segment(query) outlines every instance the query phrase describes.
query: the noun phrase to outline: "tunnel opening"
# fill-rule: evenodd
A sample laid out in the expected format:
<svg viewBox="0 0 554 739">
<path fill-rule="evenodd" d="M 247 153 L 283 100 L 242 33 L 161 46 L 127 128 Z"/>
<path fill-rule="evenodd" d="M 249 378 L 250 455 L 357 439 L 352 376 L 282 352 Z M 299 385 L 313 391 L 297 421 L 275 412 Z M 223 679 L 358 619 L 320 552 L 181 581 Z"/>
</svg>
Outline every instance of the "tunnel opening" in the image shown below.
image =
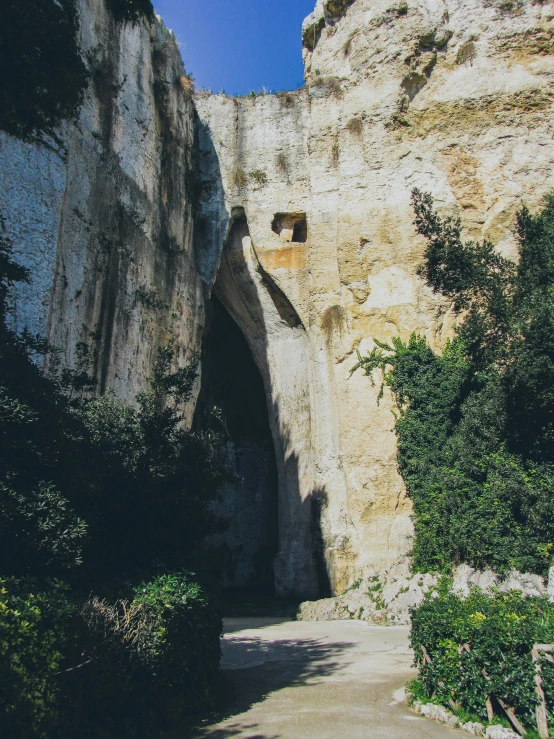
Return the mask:
<svg viewBox="0 0 554 739">
<path fill-rule="evenodd" d="M 207 321 L 202 354 L 202 384 L 197 408 L 201 414 L 206 408 L 215 406 L 221 410 L 229 436 L 220 452 L 227 466 L 237 478 L 222 485 L 220 500 L 215 504 L 215 512 L 222 525 L 222 530 L 211 536 L 208 542 L 208 560 L 211 571 L 225 589 L 274 594 L 274 576 L 273 563 L 278 551 L 278 477 L 273 440 L 270 429 L 264 384 L 249 347 L 240 329 L 218 298 L 214 294 L 207 305 Z"/>
</svg>

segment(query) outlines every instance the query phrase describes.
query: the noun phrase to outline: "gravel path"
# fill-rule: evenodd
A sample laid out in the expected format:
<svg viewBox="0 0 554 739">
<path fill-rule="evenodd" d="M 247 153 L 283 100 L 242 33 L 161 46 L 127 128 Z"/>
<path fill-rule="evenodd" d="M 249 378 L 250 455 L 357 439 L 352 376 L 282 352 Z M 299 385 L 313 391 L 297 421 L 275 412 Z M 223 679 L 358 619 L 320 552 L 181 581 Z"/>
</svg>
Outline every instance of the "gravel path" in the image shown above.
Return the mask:
<svg viewBox="0 0 554 739">
<path fill-rule="evenodd" d="M 249 617 L 226 619 L 223 649 L 221 693 L 224 701 L 224 711 L 204 725 L 196 735 L 200 739 L 223 739 L 229 737 L 248 739 L 395 739 L 439 737 L 462 737 L 467 735 L 411 713 L 402 702 L 402 688 L 415 674 L 411 664 L 407 627 L 377 627 L 355 621 L 323 622 L 301 622 L 279 619 Z"/>
</svg>

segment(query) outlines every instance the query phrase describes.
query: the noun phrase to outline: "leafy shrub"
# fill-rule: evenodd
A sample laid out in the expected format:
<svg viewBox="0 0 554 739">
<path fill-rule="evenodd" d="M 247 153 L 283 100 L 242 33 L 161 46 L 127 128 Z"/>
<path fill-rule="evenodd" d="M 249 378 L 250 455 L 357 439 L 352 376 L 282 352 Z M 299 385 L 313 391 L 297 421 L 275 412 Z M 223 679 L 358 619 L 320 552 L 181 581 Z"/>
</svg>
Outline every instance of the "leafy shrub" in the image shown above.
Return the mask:
<svg viewBox="0 0 554 739">
<path fill-rule="evenodd" d="M 423 603 L 412 611 L 411 642 L 419 675 L 415 688 L 418 698 L 461 708 L 482 719 L 487 719 L 486 700 L 489 695 L 497 715 L 504 716 L 501 702 L 513 709 L 520 722 L 529 727 L 535 727 L 535 707 L 537 703 L 534 679 L 535 669 L 530 652 L 536 643 L 554 643 L 554 605 L 545 598 L 524 598 L 520 592 L 498 593 L 492 597 L 475 588 L 465 600 L 453 594 L 443 585 L 439 597 L 428 594 Z M 541 663 L 547 706 L 551 710 L 554 704 L 554 667 L 543 658 Z"/>
<path fill-rule="evenodd" d="M 180 567 L 194 552 L 197 545 L 216 526 L 211 507 L 220 485 L 227 477 L 226 470 L 213 458 L 223 427 L 214 415 L 193 432 L 184 427 L 184 413 L 196 380 L 197 370 L 195 360 L 174 371 L 170 369 L 175 357 L 175 347 L 168 345 L 159 349 L 148 391 L 137 396 L 138 407 L 134 409 L 111 394 L 99 398 L 78 401 L 70 412 L 80 424 L 96 465 L 94 499 L 87 503 L 86 517 L 90 533 L 85 550 L 84 566 L 89 576 L 98 581 L 120 577 L 134 577 L 152 572 L 152 562 L 171 568 Z"/>
<path fill-rule="evenodd" d="M 47 594 L 36 581 L 0 577 L 0 722 L 3 736 L 27 738 L 48 737 L 60 716 L 59 687 L 55 674 L 59 669 L 67 643 L 68 625 L 72 615 L 72 609 L 63 585 L 52 583 Z"/>
<path fill-rule="evenodd" d="M 15 283 L 28 280 L 28 272 L 13 261 L 11 244 L 2 232 L 4 219 L 0 219 L 0 574 L 16 575 L 48 573 L 53 576 L 80 564 L 87 526 L 75 512 L 68 499 L 66 481 L 72 478 L 78 487 L 81 476 L 75 466 L 75 445 L 69 437 L 64 418 L 65 401 L 53 383 L 46 378 L 32 359 L 33 354 L 44 349 L 39 342 L 26 335 L 18 336 L 6 325 L 8 291 Z M 66 457 L 60 469 L 59 461 L 62 455 Z"/>
<path fill-rule="evenodd" d="M 0 65 L 2 72 L 0 87 L 0 128 L 15 136 L 28 139 L 41 133 L 51 133 L 64 118 L 74 118 L 78 112 L 88 80 L 88 74 L 79 49 L 77 38 L 77 21 L 74 0 L 5 0 L 2 4 L 0 27 Z"/>
<path fill-rule="evenodd" d="M 177 369 L 177 348 L 171 344 L 159 349 L 149 385 L 132 407 L 110 394 L 100 398 L 82 397 L 94 384 L 89 372 L 92 355 L 81 345 L 78 368 L 47 377 L 35 361 L 50 351 L 42 340 L 13 333 L 7 323 L 9 290 L 16 282 L 28 279 L 28 273 L 13 261 L 11 244 L 0 229 L 0 577 L 4 588 L 0 594 L 0 718 L 7 726 L 6 736 L 15 739 L 96 736 L 99 721 L 105 730 L 135 734 L 174 712 L 190 711 L 205 704 L 211 677 L 218 664 L 220 623 L 216 610 L 190 576 L 158 576 L 169 567 L 181 568 L 190 561 L 199 542 L 214 526 L 210 505 L 227 473 L 213 457 L 221 436 L 217 423 L 207 422 L 190 432 L 185 425 L 185 411 L 197 378 L 196 358 Z M 85 619 L 71 618 L 71 602 L 78 605 L 84 592 L 105 592 L 109 589 L 119 599 L 114 607 L 96 598 L 81 612 Z M 55 675 L 63 657 L 63 669 L 83 663 L 82 653 L 95 657 L 82 668 Z M 63 574 L 69 584 L 66 595 L 50 577 Z M 29 586 L 8 578 L 14 575 L 38 577 Z M 133 592 L 131 584 L 147 578 L 148 582 Z"/>
<path fill-rule="evenodd" d="M 490 566 L 500 571 L 515 568 L 544 574 L 552 562 L 554 546 L 554 518 L 550 495 L 554 478 L 554 200 L 549 196 L 540 215 L 532 216 L 524 209 L 518 216 L 520 260 L 517 265 L 501 257 L 490 243 L 461 242 L 459 220 L 440 218 L 433 209 L 430 196 L 413 191 L 417 230 L 429 240 L 420 273 L 431 287 L 452 299 L 456 311 L 467 311 L 454 339 L 439 357 L 430 349 L 424 337 L 412 336 L 407 343 L 395 338 L 391 345 L 379 342 L 368 356 L 358 355 L 358 365 L 370 376 L 379 367 L 399 404 L 400 414 L 397 424 L 399 466 L 414 504 L 415 527 L 414 564 L 420 570 L 448 570 L 452 564 L 464 561 L 478 567 Z"/>
<path fill-rule="evenodd" d="M 80 564 L 80 579 L 92 584 L 124 578 L 149 575 L 161 563 L 170 568 L 181 567 L 203 537 L 213 529 L 214 522 L 210 506 L 226 473 L 213 457 L 223 426 L 214 418 L 190 432 L 184 427 L 184 414 L 197 377 L 196 359 L 173 371 L 177 350 L 172 344 L 159 349 L 148 390 L 137 397 L 138 406 L 134 408 L 110 394 L 100 398 L 71 398 L 68 392 L 75 384 L 80 391 L 90 380 L 86 366 L 91 357 L 82 351 L 83 365 L 56 380 L 46 377 L 31 357 L 33 348 L 46 351 L 28 337 L 17 336 L 6 326 L 7 292 L 11 284 L 28 276 L 12 261 L 10 241 L 0 235 L 0 574 L 66 576 L 67 571 Z"/>
<path fill-rule="evenodd" d="M 111 13 L 117 21 L 135 22 L 142 17 L 151 18 L 155 15 L 151 0 L 106 0 Z"/>
<path fill-rule="evenodd" d="M 190 714 L 209 704 L 211 684 L 219 666 L 221 621 L 213 605 L 197 583 L 187 573 L 164 574 L 134 588 L 128 600 L 119 600 L 112 604 L 93 596 L 82 607 L 82 615 L 87 625 L 92 644 L 88 649 L 95 657 L 94 664 L 79 676 L 82 691 L 87 698 L 87 710 L 94 715 L 101 711 L 112 719 L 120 715 L 124 724 L 117 729 L 145 733 L 169 714 Z M 91 688 L 95 702 L 90 701 Z"/>
</svg>

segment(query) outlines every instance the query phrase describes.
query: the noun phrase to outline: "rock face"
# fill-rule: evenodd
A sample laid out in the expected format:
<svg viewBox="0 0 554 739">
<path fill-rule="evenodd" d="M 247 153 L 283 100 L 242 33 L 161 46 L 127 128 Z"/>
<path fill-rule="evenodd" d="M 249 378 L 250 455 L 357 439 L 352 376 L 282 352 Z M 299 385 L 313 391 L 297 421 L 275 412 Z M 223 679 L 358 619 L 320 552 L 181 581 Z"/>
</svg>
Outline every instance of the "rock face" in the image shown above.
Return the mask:
<svg viewBox="0 0 554 739">
<path fill-rule="evenodd" d="M 453 326 L 452 311 L 415 276 L 425 246 L 414 230 L 409 197 L 414 185 L 433 194 L 442 213 L 460 213 L 467 237 L 492 239 L 505 254 L 515 255 L 514 214 L 523 202 L 533 210 L 553 184 L 554 145 L 551 133 L 554 13 L 551 5 L 518 0 L 508 3 L 492 0 L 393 2 L 389 0 L 319 1 L 303 28 L 306 87 L 298 91 L 238 99 L 209 95 L 199 96 L 201 170 L 203 198 L 198 220 L 199 235 L 200 263 L 204 279 L 217 283 L 217 245 L 222 243 L 236 212 L 244 213 L 250 234 L 248 249 L 263 284 L 278 286 L 299 318 L 298 339 L 287 343 L 285 375 L 263 312 L 248 325 L 234 314 L 253 347 L 265 342 L 268 352 L 255 351 L 271 404 L 279 403 L 279 438 L 287 438 L 287 455 L 293 455 L 299 466 L 300 498 L 315 501 L 322 544 L 321 553 L 333 592 L 341 592 L 362 575 L 382 572 L 405 558 L 411 546 L 410 504 L 397 469 L 392 401 L 388 393 L 378 405 L 379 379 L 375 388 L 360 372 L 350 377 L 356 348 L 366 351 L 374 339 L 407 338 L 413 330 L 425 335 L 436 350 L 442 347 Z M 305 391 L 290 383 L 291 374 L 308 385 Z M 292 491 L 288 482 L 281 490 L 281 504 Z M 234 299 L 221 297 L 232 312 Z M 299 391 L 306 401 L 298 413 Z M 283 570 L 299 569 L 298 561 Z"/>
<path fill-rule="evenodd" d="M 385 572 L 358 580 L 348 591 L 336 597 L 300 603 L 297 620 L 312 621 L 345 620 L 357 620 L 390 625 L 411 623 L 410 609 L 420 604 L 429 592 L 432 596 L 439 582 L 439 576 L 423 573 L 411 574 L 408 562 L 404 562 Z M 452 592 L 462 597 L 468 596 L 472 588 L 478 588 L 487 593 L 519 590 L 525 597 L 546 595 L 554 603 L 554 589 L 551 584 L 554 577 L 554 567 L 550 569 L 548 580 L 533 574 L 513 571 L 503 578 L 490 571 L 479 571 L 467 565 L 460 565 L 453 569 Z"/>
<path fill-rule="evenodd" d="M 41 334 L 62 351 L 62 361 L 74 365 L 76 348 L 80 340 L 90 344 L 94 372 L 100 393 L 111 387 L 119 395 L 132 400 L 149 375 L 157 346 L 172 336 L 181 344 L 194 348 L 202 333 L 204 304 L 201 281 L 195 269 L 193 248 L 192 165 L 195 124 L 194 102 L 181 84 L 185 74 L 175 39 L 161 22 L 126 24 L 115 23 L 102 0 L 78 1 L 81 42 L 91 73 L 91 83 L 77 123 L 63 125 L 58 142 L 50 141 L 45 145 L 27 144 L 0 133 L 1 180 L 0 205 L 18 260 L 30 268 L 32 283 L 16 290 L 16 325 Z"/>
<path fill-rule="evenodd" d="M 425 246 L 413 228 L 409 194 L 414 185 L 433 194 L 442 213 L 459 213 L 468 238 L 491 238 L 505 254 L 514 255 L 514 213 L 524 203 L 534 210 L 553 185 L 552 80 L 554 73 L 553 5 L 522 0 L 320 0 L 302 28 L 307 86 L 294 92 L 235 99 L 200 93 L 193 102 L 181 83 L 183 70 L 174 39 L 160 22 L 116 25 L 100 0 L 80 0 L 81 34 L 93 68 L 93 81 L 78 124 L 63 127 L 61 148 L 48 149 L 2 137 L 0 204 L 20 258 L 32 268 L 33 284 L 18 291 L 16 321 L 48 336 L 73 364 L 83 325 L 95 335 L 94 363 L 101 391 L 112 386 L 120 396 L 133 397 L 148 375 L 156 345 L 171 336 L 190 347 L 198 346 L 204 323 L 205 300 L 213 291 L 243 332 L 263 380 L 278 475 L 279 552 L 274 564 L 278 592 L 306 595 L 342 593 L 361 577 L 376 576 L 406 562 L 412 534 L 411 507 L 397 468 L 392 399 L 360 373 L 349 376 L 358 350 L 370 350 L 373 337 L 383 341 L 417 331 L 439 350 L 455 325 L 451 307 L 431 292 L 415 274 Z M 192 181 L 199 201 L 193 210 Z"/>
</svg>

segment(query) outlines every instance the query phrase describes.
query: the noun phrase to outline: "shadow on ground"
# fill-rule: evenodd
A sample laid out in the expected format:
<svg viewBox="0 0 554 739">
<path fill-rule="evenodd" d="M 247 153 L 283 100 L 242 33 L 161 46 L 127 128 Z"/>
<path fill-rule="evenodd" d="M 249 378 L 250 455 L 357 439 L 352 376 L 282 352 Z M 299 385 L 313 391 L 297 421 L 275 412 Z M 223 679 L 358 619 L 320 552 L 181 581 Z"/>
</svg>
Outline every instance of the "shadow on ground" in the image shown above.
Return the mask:
<svg viewBox="0 0 554 739">
<path fill-rule="evenodd" d="M 250 739 L 279 739 L 277 734 L 256 733 L 257 726 L 249 720 L 241 722 L 239 717 L 255 704 L 263 700 L 271 693 L 286 687 L 299 687 L 329 676 L 347 665 L 343 657 L 339 662 L 338 657 L 351 647 L 352 643 L 324 643 L 316 639 L 289 639 L 269 641 L 265 639 L 230 631 L 226 638 L 223 664 L 220 672 L 216 693 L 217 708 L 191 731 L 191 736 L 200 739 L 223 739 L 237 735 L 246 736 Z M 222 728 L 208 728 L 236 715 L 237 721 Z"/>
</svg>

